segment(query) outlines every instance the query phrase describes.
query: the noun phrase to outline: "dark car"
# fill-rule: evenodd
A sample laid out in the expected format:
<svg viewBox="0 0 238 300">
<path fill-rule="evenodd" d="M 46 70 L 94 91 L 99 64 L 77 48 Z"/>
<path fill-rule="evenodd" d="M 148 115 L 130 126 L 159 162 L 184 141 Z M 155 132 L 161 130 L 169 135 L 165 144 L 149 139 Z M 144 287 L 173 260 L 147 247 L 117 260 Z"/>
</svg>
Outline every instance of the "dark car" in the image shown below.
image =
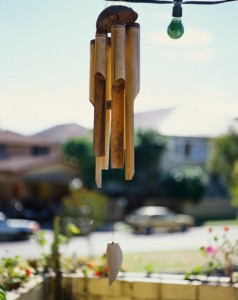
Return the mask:
<svg viewBox="0 0 238 300">
<path fill-rule="evenodd" d="M 33 235 L 36 231 L 40 229 L 40 226 L 38 222 L 30 220 L 22 219 L 10 219 L 6 218 L 5 214 L 1 212 L 0 213 L 0 240 L 8 240 L 23 239 L 27 239 Z"/>
<path fill-rule="evenodd" d="M 181 231 L 185 231 L 194 224 L 194 220 L 192 216 L 181 214 L 177 214 L 169 210 L 168 208 L 159 206 L 145 206 L 139 208 L 135 210 L 131 213 L 126 216 L 125 219 L 126 223 L 133 227 L 134 231 L 137 233 L 143 232 L 147 233 L 151 233 L 153 229 L 157 228 L 164 229 L 171 231 L 179 230 Z"/>
</svg>

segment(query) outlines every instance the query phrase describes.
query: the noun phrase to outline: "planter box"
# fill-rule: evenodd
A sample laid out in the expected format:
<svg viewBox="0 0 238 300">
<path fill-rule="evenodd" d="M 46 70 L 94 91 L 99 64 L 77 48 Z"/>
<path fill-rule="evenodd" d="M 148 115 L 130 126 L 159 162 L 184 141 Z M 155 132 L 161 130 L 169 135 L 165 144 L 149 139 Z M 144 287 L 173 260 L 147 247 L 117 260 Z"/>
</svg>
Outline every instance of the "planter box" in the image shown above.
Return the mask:
<svg viewBox="0 0 238 300">
<path fill-rule="evenodd" d="M 215 285 L 203 284 L 197 281 L 191 282 L 174 278 L 169 280 L 170 279 L 138 278 L 128 278 L 128 277 L 117 279 L 110 287 L 106 278 L 101 279 L 89 278 L 87 279 L 73 276 L 70 278 L 63 278 L 63 288 L 67 290 L 67 285 L 71 284 L 71 298 L 65 298 L 74 300 L 89 299 L 112 300 L 170 300 L 209 300 L 213 299 L 220 300 L 238 300 L 238 287 L 223 285 Z"/>
<path fill-rule="evenodd" d="M 160 278 L 130 277 L 126 276 L 118 279 L 110 286 L 108 284 L 108 280 L 105 278 L 100 279 L 92 278 L 84 278 L 74 275 L 62 277 L 62 288 L 60 300 L 133 300 L 206 300 L 214 299 L 219 300 L 238 300 L 238 286 L 229 286 L 226 284 L 203 284 L 197 281 L 191 282 L 184 280 L 172 276 L 168 277 L 161 275 Z M 7 300 L 55 300 L 54 295 L 54 279 L 51 278 L 36 285 L 22 294 L 8 295 Z"/>
<path fill-rule="evenodd" d="M 44 278 L 37 277 L 37 279 L 30 282 L 24 288 L 20 288 L 19 290 L 11 292 L 8 292 L 6 298 L 9 300 L 50 300 L 51 298 L 51 278 Z"/>
</svg>

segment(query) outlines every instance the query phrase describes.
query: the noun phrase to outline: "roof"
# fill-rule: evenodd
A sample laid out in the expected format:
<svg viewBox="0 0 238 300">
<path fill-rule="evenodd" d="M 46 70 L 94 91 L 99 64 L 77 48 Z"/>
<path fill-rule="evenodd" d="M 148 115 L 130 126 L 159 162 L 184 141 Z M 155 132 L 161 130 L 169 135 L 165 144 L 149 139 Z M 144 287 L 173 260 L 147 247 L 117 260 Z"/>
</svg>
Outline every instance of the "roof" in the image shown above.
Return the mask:
<svg viewBox="0 0 238 300">
<path fill-rule="evenodd" d="M 32 170 L 38 167 L 46 166 L 63 160 L 60 154 L 50 154 L 52 155 L 40 156 L 20 156 L 9 158 L 2 160 L 0 160 L 0 173 L 9 174 L 20 174 L 30 170 Z"/>
<path fill-rule="evenodd" d="M 28 137 L 11 131 L 5 130 L 0 130 L 0 144 L 17 145 L 32 145 L 36 146 L 36 145 L 40 146 L 52 144 L 52 142 L 48 142 L 50 141 L 40 137 Z"/>
<path fill-rule="evenodd" d="M 151 128 L 157 130 L 158 130 L 164 121 L 172 112 L 175 108 L 171 108 L 173 107 L 169 108 L 164 108 L 151 111 L 147 111 L 143 112 L 135 113 L 135 127 L 146 128 Z"/>
<path fill-rule="evenodd" d="M 24 178 L 25 181 L 32 182 L 48 182 L 60 184 L 66 184 L 78 175 L 78 169 L 64 161 L 60 155 L 50 155 L 38 157 L 27 156 L 25 157 L 17 157 L 0 161 L 0 181 L 4 182 L 8 182 L 15 177 L 13 176 Z"/>
<path fill-rule="evenodd" d="M 49 140 L 53 141 L 57 143 L 61 144 L 67 140 L 72 138 L 76 138 L 88 136 L 90 132 L 90 130 L 84 127 L 74 123 L 68 123 L 70 124 L 65 124 L 57 125 L 55 126 L 40 132 L 34 135 L 33 137 L 43 138 Z"/>
<path fill-rule="evenodd" d="M 213 138 L 223 134 L 226 134 L 231 126 L 237 126 L 238 122 L 237 115 L 238 117 L 238 102 L 233 106 L 228 104 L 225 106 L 218 102 L 215 107 L 210 107 L 212 106 L 197 103 L 197 104 L 191 103 L 193 104 L 165 109 L 159 109 L 152 111 L 144 112 L 135 114 L 135 127 L 150 128 L 157 130 L 161 134 L 167 136 L 179 136 Z"/>
</svg>

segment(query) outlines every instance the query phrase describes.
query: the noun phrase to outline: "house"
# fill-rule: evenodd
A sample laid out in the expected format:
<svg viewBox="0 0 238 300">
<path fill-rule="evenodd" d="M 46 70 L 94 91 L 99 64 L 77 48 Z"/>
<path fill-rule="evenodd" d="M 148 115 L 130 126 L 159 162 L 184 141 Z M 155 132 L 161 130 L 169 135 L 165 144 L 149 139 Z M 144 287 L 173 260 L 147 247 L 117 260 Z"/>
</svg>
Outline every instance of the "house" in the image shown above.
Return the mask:
<svg viewBox="0 0 238 300">
<path fill-rule="evenodd" d="M 141 128 L 154 129 L 163 135 L 169 137 L 167 148 L 162 157 L 162 169 L 165 171 L 178 167 L 186 165 L 201 166 L 199 167 L 206 168 L 212 149 L 212 142 L 214 138 L 227 133 L 230 127 L 236 127 L 238 122 L 236 117 L 238 113 L 237 109 L 228 112 L 224 109 L 219 109 L 219 105 L 211 112 L 204 106 L 194 105 L 188 105 L 138 113 L 135 114 L 135 128 Z M 185 212 L 195 216 L 198 220 L 222 218 L 235 218 L 238 211 L 238 209 L 231 206 L 229 194 L 225 185 L 220 181 L 210 178 L 207 191 L 199 205 L 194 205 L 188 204 L 185 208 Z"/>
<path fill-rule="evenodd" d="M 193 105 L 174 107 L 138 113 L 135 114 L 135 128 L 148 128 L 153 129 L 162 135 L 169 137 L 168 146 L 167 150 L 163 159 L 163 168 L 166 170 L 186 164 L 193 165 L 197 165 L 205 167 L 212 150 L 212 140 L 219 135 L 227 133 L 230 126 L 233 126 L 236 122 L 235 116 L 238 115 L 238 111 L 234 111 L 234 117 L 228 117 L 221 111 L 212 113 L 204 107 Z"/>
<path fill-rule="evenodd" d="M 67 124 L 60 124 L 47 129 L 37 133 L 32 137 L 38 138 L 42 138 L 46 140 L 51 141 L 59 145 L 62 145 L 65 141 L 73 138 L 86 137 L 90 134 L 90 130 L 84 127 L 74 123 L 71 123 Z"/>
<path fill-rule="evenodd" d="M 8 214 L 12 214 L 21 216 L 23 207 L 28 208 L 28 217 L 30 217 L 30 212 L 33 208 L 44 211 L 46 216 L 50 209 L 52 211 L 57 204 L 68 191 L 68 185 L 71 180 L 77 176 L 77 169 L 70 165 L 65 160 L 61 151 L 61 146 L 63 142 L 69 138 L 79 136 L 83 136 L 88 134 L 88 130 L 76 124 L 66 124 L 57 126 L 41 132 L 33 136 L 26 136 L 13 132 L 0 130 L 0 210 L 4 210 Z"/>
</svg>

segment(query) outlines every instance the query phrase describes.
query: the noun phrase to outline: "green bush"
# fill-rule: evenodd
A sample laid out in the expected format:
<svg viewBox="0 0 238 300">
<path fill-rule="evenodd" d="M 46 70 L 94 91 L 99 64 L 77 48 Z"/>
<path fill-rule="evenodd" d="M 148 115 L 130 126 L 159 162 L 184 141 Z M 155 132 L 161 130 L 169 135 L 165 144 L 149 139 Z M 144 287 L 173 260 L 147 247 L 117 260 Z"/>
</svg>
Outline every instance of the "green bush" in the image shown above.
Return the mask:
<svg viewBox="0 0 238 300">
<path fill-rule="evenodd" d="M 27 261 L 22 260 L 19 256 L 16 256 L 12 258 L 9 257 L 5 258 L 1 258 L 0 262 L 0 299 L 4 299 L 2 295 L 4 295 L 4 294 L 1 290 L 7 291 L 15 289 L 17 289 L 25 283 L 28 282 L 35 272 L 36 271 L 32 268 L 31 268 Z"/>
<path fill-rule="evenodd" d="M 85 235 L 89 234 L 93 230 L 98 228 L 104 224 L 107 216 L 107 205 L 108 201 L 107 197 L 97 192 L 91 191 L 84 188 L 78 189 L 72 189 L 70 195 L 63 199 L 62 205 L 60 213 L 61 221 L 61 229 L 67 228 L 67 224 L 73 224 L 79 228 L 80 234 Z"/>
<path fill-rule="evenodd" d="M 173 169 L 165 175 L 162 181 L 162 187 L 164 188 L 165 196 L 173 199 L 177 199 L 183 202 L 187 202 L 188 201 L 196 203 L 200 200 L 205 190 L 207 183 L 207 176 L 201 167 L 193 166 L 184 166 L 182 167 Z"/>
<path fill-rule="evenodd" d="M 0 300 L 6 300 L 6 296 L 3 290 L 1 288 L 0 290 Z"/>
</svg>

